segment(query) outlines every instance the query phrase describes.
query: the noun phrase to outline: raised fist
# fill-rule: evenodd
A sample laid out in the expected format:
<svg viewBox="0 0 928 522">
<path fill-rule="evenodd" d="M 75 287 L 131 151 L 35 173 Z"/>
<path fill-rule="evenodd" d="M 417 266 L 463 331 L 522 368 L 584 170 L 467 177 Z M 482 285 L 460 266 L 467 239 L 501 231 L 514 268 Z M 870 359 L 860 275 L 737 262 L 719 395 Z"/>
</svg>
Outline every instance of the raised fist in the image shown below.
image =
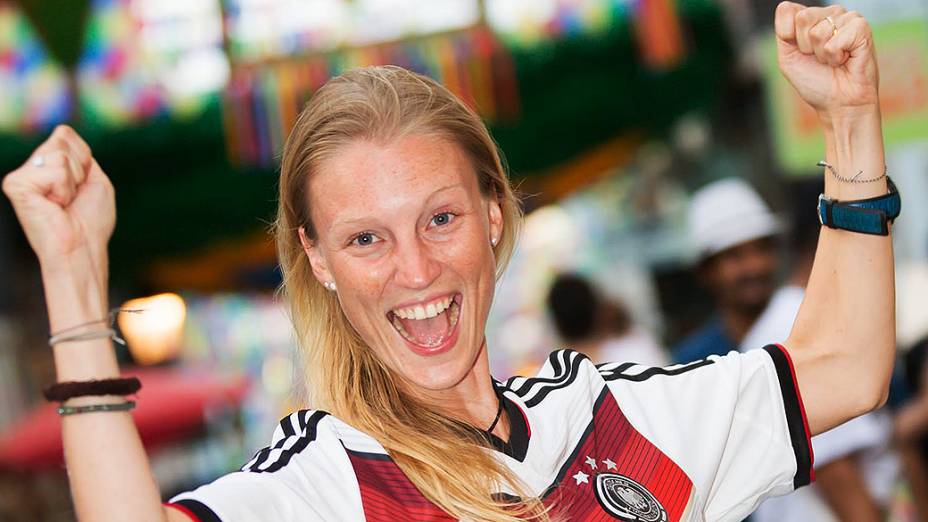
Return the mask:
<svg viewBox="0 0 928 522">
<path fill-rule="evenodd" d="M 105 256 L 106 246 L 115 226 L 115 202 L 112 184 L 92 156 L 89 147 L 74 130 L 66 126 L 59 126 L 46 141 L 39 146 L 22 166 L 4 177 L 1 188 L 11 202 L 28 240 L 43 267 L 66 263 L 71 256 L 84 250 L 93 257 Z M 106 262 L 102 258 L 93 261 Z"/>
<path fill-rule="evenodd" d="M 822 118 L 828 119 L 877 109 L 879 76 L 870 26 L 863 17 L 840 6 L 818 7 L 807 7 L 791 2 L 783 2 L 777 7 L 775 23 L 779 65 L 782 72 L 799 93 L 800 97 L 812 106 Z"/>
</svg>

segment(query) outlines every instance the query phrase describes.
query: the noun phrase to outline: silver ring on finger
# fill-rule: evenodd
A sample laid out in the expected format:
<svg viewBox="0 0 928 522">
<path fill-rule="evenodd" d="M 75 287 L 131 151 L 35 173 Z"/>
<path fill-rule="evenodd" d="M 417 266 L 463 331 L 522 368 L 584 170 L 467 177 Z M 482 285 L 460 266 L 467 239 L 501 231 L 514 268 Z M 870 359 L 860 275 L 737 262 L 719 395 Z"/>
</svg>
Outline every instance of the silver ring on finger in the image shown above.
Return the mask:
<svg viewBox="0 0 928 522">
<path fill-rule="evenodd" d="M 42 167 L 46 164 L 44 156 L 40 154 L 35 156 L 32 161 L 32 165 L 36 167 Z"/>
</svg>

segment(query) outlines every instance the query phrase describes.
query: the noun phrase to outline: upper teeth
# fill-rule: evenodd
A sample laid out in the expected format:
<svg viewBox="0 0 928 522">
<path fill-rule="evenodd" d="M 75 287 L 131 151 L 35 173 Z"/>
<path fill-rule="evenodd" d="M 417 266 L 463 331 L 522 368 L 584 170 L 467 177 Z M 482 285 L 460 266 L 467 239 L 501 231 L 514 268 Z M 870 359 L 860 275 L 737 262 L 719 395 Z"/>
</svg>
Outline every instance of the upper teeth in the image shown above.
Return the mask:
<svg viewBox="0 0 928 522">
<path fill-rule="evenodd" d="M 440 300 L 431 302 L 425 305 L 419 305 L 403 308 L 398 308 L 392 311 L 397 316 L 404 319 L 413 319 L 420 320 L 434 317 L 441 313 L 449 307 L 452 301 L 452 297 L 447 297 Z"/>
</svg>

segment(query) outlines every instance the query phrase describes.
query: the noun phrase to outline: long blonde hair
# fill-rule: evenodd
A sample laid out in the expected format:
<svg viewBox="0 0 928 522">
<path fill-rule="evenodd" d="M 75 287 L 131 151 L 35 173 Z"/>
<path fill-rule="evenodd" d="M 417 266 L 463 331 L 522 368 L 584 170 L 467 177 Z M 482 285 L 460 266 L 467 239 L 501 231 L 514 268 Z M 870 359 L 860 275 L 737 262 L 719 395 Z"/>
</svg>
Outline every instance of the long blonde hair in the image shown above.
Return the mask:
<svg viewBox="0 0 928 522">
<path fill-rule="evenodd" d="M 309 241 L 318 237 L 310 217 L 307 181 L 324 158 L 351 141 L 362 139 L 384 143 L 410 133 L 437 133 L 461 147 L 472 164 L 483 196 L 499 201 L 503 219 L 502 234 L 495 248 L 497 278 L 501 275 L 512 253 L 521 221 L 521 210 L 507 177 L 496 146 L 480 118 L 438 82 L 393 65 L 353 69 L 332 79 L 317 91 L 303 110 L 285 145 L 281 166 L 279 208 L 275 228 L 278 253 L 283 275 L 283 288 L 302 351 L 312 405 L 328 411 L 376 439 L 416 487 L 429 499 L 449 514 L 461 519 L 513 521 L 529 519 L 548 520 L 545 508 L 540 499 L 527 497 L 518 502 L 504 503 L 493 495 L 507 486 L 520 495 L 524 489 L 512 472 L 495 458 L 483 433 L 428 407 L 401 386 L 400 377 L 384 365 L 351 326 L 333 293 L 328 291 L 316 280 L 298 237 L 298 227 L 304 226 Z"/>
</svg>

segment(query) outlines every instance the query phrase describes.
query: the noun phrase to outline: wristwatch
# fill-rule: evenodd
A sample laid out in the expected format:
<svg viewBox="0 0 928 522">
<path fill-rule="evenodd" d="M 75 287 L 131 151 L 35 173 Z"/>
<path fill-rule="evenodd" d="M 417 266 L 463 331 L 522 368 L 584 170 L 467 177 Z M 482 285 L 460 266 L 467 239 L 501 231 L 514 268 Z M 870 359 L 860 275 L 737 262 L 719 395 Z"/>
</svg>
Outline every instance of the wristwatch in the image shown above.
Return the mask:
<svg viewBox="0 0 928 522">
<path fill-rule="evenodd" d="M 831 199 L 821 194 L 818 201 L 818 213 L 820 222 L 824 226 L 835 229 L 842 229 L 860 233 L 875 235 L 889 235 L 888 224 L 894 221 L 899 215 L 901 211 L 901 200 L 897 188 L 887 175 L 887 184 L 889 191 L 886 195 L 861 200 L 843 201 Z"/>
</svg>

